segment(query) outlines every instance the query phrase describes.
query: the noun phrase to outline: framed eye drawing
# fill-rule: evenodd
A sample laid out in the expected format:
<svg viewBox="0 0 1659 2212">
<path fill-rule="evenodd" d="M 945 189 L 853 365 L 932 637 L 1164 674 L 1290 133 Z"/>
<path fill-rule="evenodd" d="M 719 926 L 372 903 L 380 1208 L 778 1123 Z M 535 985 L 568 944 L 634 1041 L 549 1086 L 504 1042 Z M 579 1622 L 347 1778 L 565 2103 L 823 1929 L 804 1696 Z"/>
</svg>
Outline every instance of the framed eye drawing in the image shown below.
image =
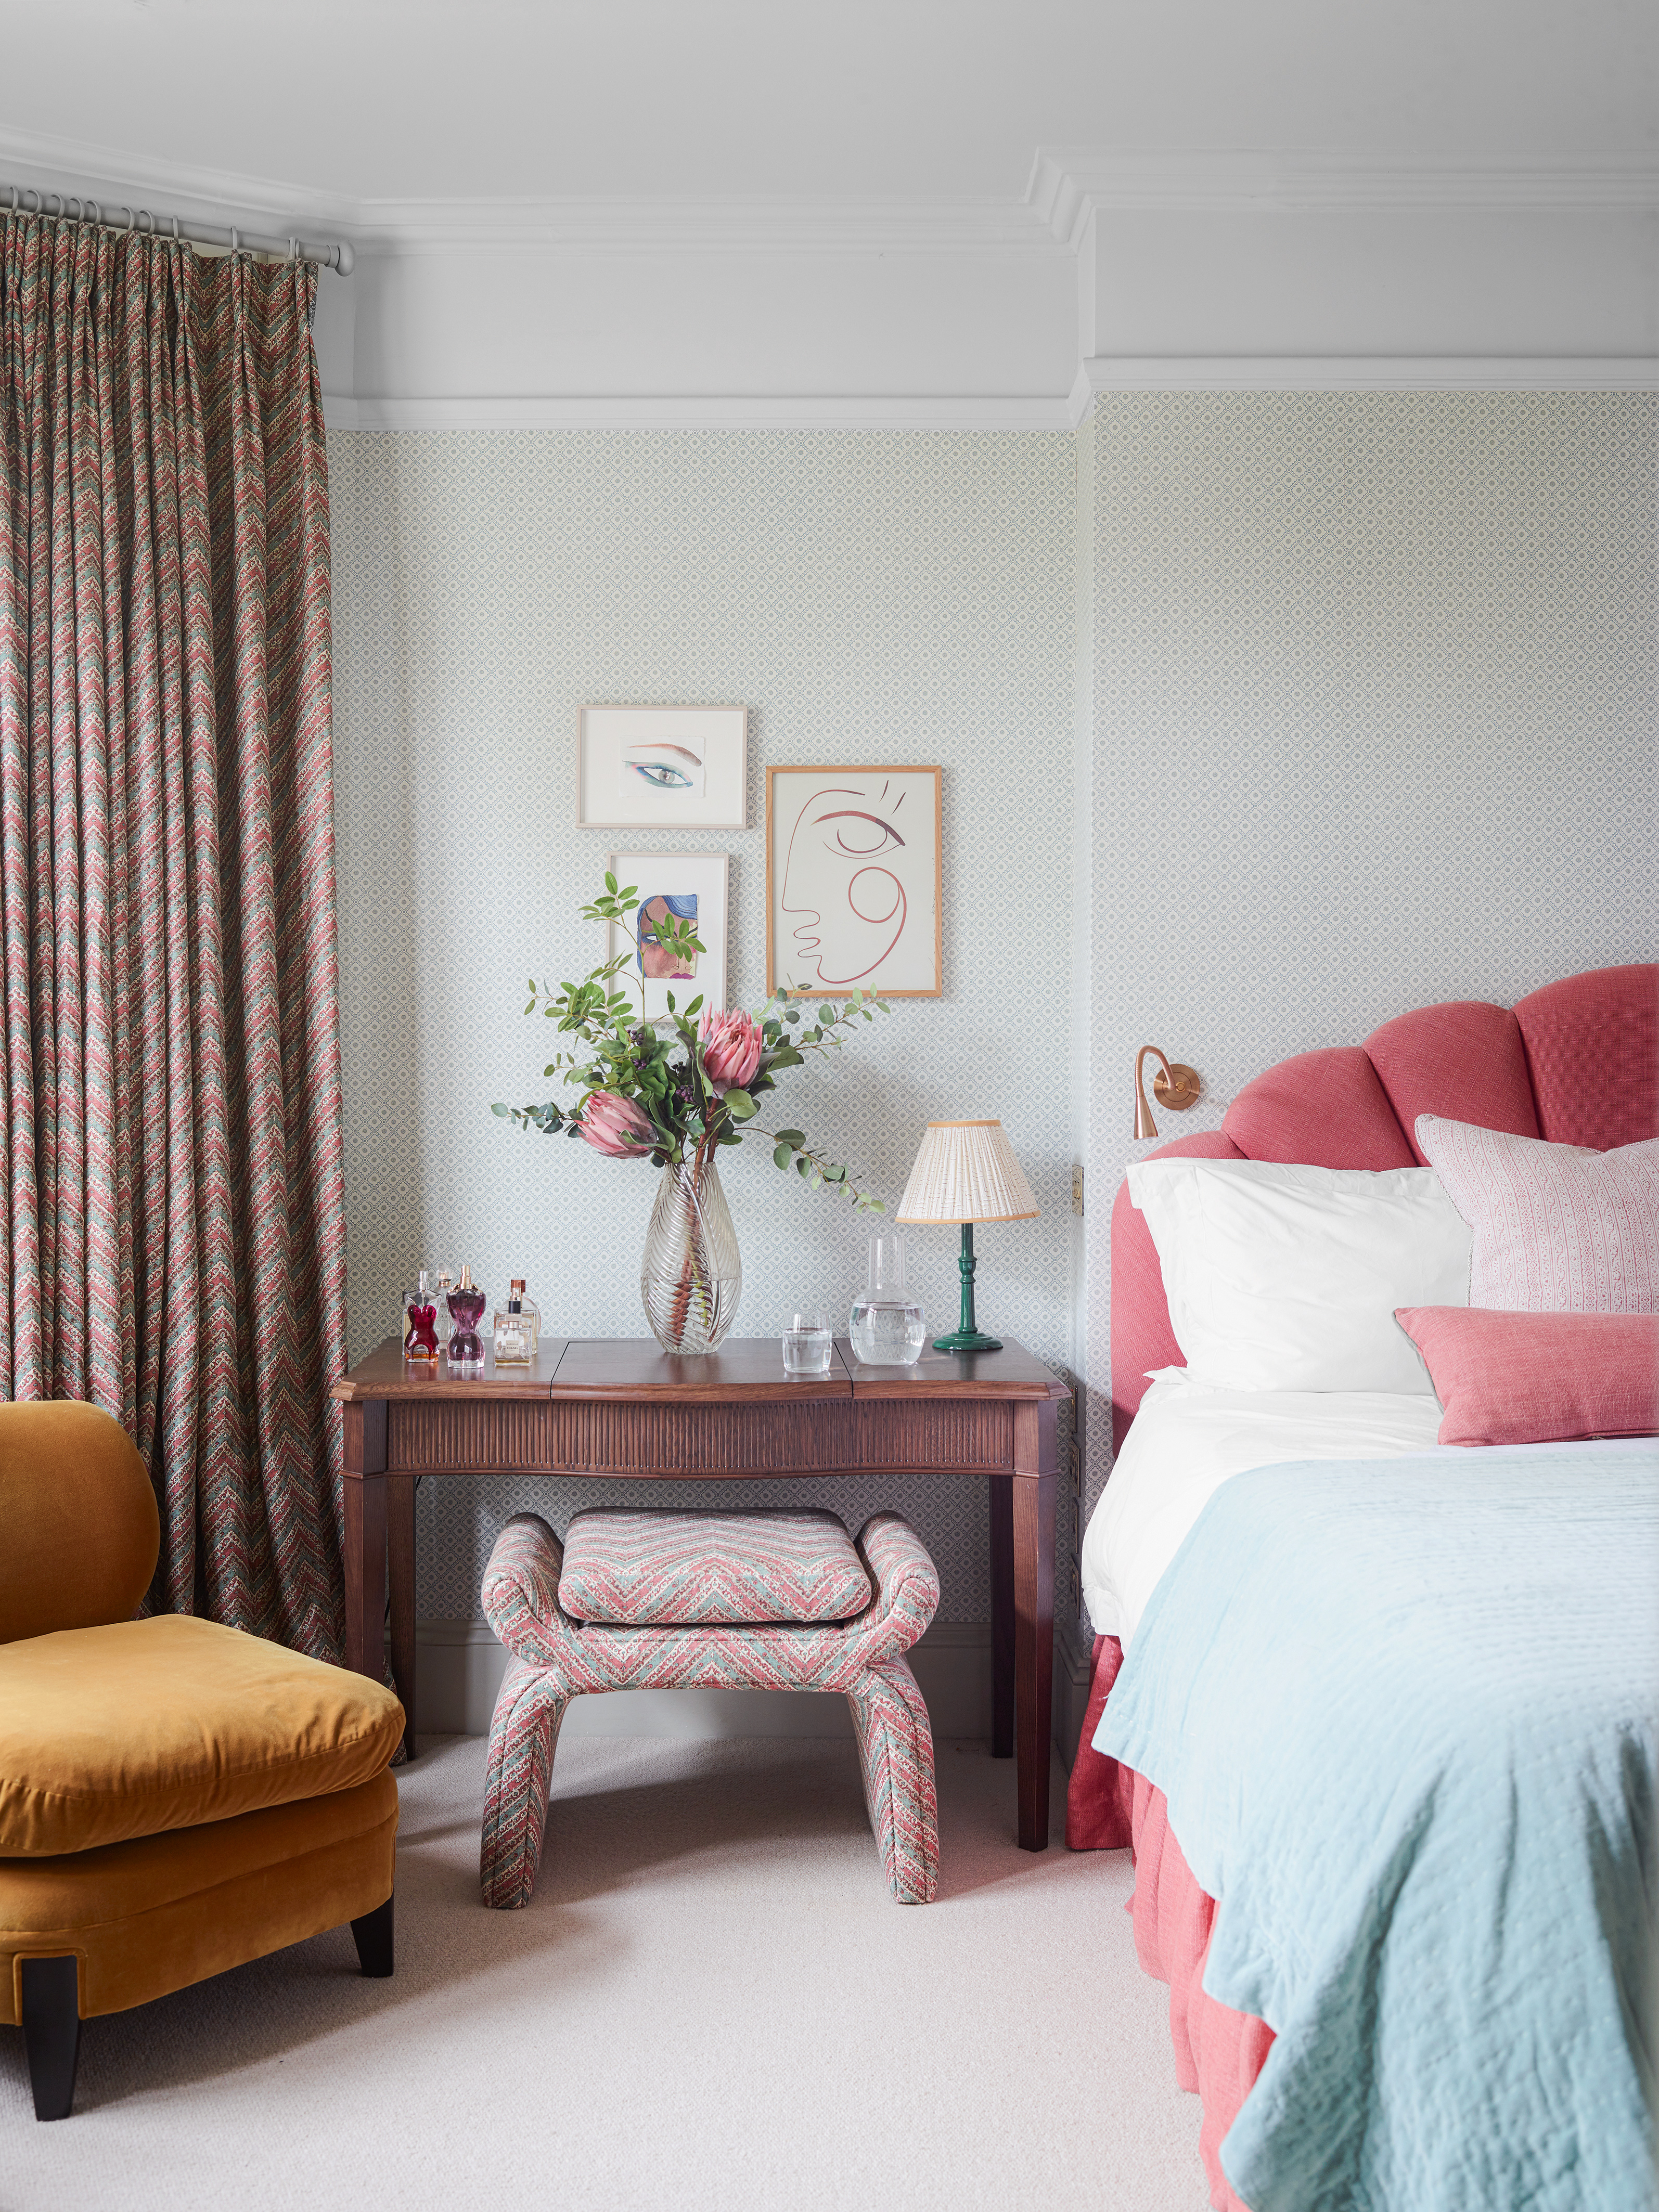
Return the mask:
<svg viewBox="0 0 1659 2212">
<path fill-rule="evenodd" d="M 837 996 L 857 989 L 884 997 L 942 996 L 941 781 L 939 767 L 769 767 L 766 775 L 767 906 L 767 985 Z"/>
<path fill-rule="evenodd" d="M 701 994 L 706 1009 L 725 1009 L 730 856 L 725 854 L 677 853 L 612 853 L 605 864 L 623 888 L 633 887 L 641 902 L 626 930 L 607 924 L 607 959 L 628 953 L 629 962 L 611 988 L 624 990 L 646 1020 L 657 1021 L 667 1016 L 666 994 L 672 989 L 681 1012 Z M 691 924 L 704 950 L 683 960 L 664 951 L 653 925 L 665 915 Z"/>
<path fill-rule="evenodd" d="M 577 826 L 746 829 L 747 710 L 744 707 L 687 707 L 587 705 L 578 709 Z"/>
</svg>

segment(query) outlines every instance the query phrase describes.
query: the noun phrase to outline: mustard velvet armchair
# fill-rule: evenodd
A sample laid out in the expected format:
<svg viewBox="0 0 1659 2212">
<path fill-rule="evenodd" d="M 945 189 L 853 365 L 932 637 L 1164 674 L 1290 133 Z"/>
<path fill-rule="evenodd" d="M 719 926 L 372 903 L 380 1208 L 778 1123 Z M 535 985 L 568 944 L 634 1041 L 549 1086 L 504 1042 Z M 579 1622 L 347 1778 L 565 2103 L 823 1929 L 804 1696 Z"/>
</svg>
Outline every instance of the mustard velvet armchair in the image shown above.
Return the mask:
<svg viewBox="0 0 1659 2212">
<path fill-rule="evenodd" d="M 157 1504 L 142 1462 L 119 1424 L 90 1405 L 58 1402 L 0 1407 L 0 2021 L 21 2027 L 38 2119 L 65 2118 L 72 2106 L 81 2021 L 131 2008 L 349 1920 L 365 1975 L 392 1972 L 392 1894 L 398 1794 L 388 1768 L 404 1726 L 398 1700 L 374 1681 L 192 1616 L 134 1618 L 159 1556 Z"/>
</svg>

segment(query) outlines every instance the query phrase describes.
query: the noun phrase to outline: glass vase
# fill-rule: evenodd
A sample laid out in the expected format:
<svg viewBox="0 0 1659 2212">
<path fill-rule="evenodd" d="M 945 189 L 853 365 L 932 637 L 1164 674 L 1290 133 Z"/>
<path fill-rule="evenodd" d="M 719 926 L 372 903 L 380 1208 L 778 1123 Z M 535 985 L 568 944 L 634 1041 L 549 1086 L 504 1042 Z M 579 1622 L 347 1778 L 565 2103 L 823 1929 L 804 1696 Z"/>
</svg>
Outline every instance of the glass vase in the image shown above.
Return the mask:
<svg viewBox="0 0 1659 2212">
<path fill-rule="evenodd" d="M 649 1326 L 665 1351 L 672 1354 L 696 1356 L 715 1349 L 731 1330 L 741 1297 L 742 1269 L 735 1234 L 714 1162 L 710 1158 L 699 1168 L 690 1162 L 668 1164 L 663 1170 L 647 1234 L 641 1279 L 642 1298 Z"/>
</svg>

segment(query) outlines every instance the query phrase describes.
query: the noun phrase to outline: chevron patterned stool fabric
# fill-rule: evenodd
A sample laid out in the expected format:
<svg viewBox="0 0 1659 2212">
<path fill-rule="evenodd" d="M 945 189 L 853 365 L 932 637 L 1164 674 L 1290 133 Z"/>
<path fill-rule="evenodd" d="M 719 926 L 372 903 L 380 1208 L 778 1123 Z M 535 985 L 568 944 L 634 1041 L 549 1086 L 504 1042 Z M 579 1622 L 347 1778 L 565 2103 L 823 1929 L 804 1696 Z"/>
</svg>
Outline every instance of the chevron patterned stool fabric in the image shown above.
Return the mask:
<svg viewBox="0 0 1659 2212">
<path fill-rule="evenodd" d="M 540 1516 L 518 1515 L 503 1528 L 487 1567 L 482 1595 L 486 1616 L 512 1658 L 492 1717 L 481 1849 L 481 1881 L 485 1904 L 504 1909 L 527 1904 L 534 1888 L 559 1728 L 572 1697 L 624 1689 L 703 1686 L 837 1692 L 847 1697 L 858 1741 L 866 1803 L 893 1896 L 902 1903 L 930 1902 L 938 1889 L 938 1838 L 933 1742 L 927 1707 L 904 1656 L 930 1623 L 939 1599 L 937 1570 L 913 1529 L 895 1512 L 873 1515 L 852 1546 L 833 1514 L 812 1513 L 602 1512 L 575 1516 L 564 1547 Z M 850 1619 L 824 1618 L 824 1605 L 849 1600 L 861 1608 Z M 572 1617 L 577 1597 L 590 1617 Z"/>
</svg>

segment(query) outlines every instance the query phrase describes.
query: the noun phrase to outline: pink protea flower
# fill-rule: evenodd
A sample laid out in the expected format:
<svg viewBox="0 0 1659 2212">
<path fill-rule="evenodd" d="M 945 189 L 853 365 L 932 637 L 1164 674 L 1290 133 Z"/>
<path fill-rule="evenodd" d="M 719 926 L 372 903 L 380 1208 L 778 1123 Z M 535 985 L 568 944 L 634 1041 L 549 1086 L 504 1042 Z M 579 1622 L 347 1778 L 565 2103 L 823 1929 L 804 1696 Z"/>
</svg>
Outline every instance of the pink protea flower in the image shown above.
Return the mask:
<svg viewBox="0 0 1659 2212">
<path fill-rule="evenodd" d="M 576 1124 L 581 1138 L 607 1158 L 624 1158 L 648 1157 L 657 1139 L 650 1120 L 635 1103 L 618 1094 L 600 1091 L 591 1095 Z"/>
<path fill-rule="evenodd" d="M 704 1069 L 717 1092 L 722 1096 L 729 1088 L 746 1086 L 757 1070 L 763 1049 L 762 1032 L 746 1011 L 720 1012 L 710 1010 L 702 1013 L 698 1030 Z"/>
</svg>

